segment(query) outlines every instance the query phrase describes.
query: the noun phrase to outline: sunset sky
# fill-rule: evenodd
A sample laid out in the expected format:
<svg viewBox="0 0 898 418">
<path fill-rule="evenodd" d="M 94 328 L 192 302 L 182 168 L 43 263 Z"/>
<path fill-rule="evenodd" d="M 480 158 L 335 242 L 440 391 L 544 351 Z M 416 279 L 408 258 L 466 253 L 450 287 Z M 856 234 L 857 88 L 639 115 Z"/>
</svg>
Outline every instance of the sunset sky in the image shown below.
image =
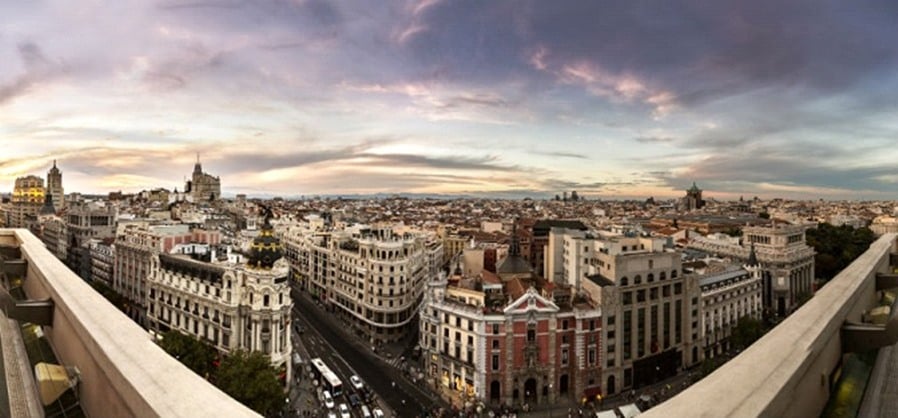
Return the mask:
<svg viewBox="0 0 898 418">
<path fill-rule="evenodd" d="M 678 197 L 694 180 L 712 198 L 750 197 L 892 199 L 898 196 L 898 1 L 459 1 L 354 2 L 247 0 L 151 1 L 0 1 L 0 189 L 10 193 L 15 176 L 45 173 L 57 158 L 67 192 L 137 191 L 156 187 L 181 188 L 199 152 L 205 171 L 221 177 L 224 193 L 298 195 L 412 192 L 511 197 L 540 197 L 573 190 L 592 197 Z"/>
</svg>

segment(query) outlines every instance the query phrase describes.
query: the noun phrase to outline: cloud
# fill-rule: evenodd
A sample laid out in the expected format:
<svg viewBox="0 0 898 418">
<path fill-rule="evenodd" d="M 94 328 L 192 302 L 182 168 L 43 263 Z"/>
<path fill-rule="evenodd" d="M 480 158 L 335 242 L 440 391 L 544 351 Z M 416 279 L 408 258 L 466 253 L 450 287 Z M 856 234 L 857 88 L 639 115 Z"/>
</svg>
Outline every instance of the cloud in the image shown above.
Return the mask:
<svg viewBox="0 0 898 418">
<path fill-rule="evenodd" d="M 674 139 L 670 137 L 648 136 L 640 136 L 635 138 L 636 142 L 649 144 L 650 143 L 668 143 L 674 141 Z"/>
<path fill-rule="evenodd" d="M 6 83 L 0 83 L 0 105 L 1 105 L 27 93 L 33 88 L 43 82 L 47 82 L 62 71 L 62 65 L 49 60 L 38 45 L 32 42 L 24 42 L 18 44 L 17 48 L 19 57 L 23 64 L 25 72 Z"/>
</svg>

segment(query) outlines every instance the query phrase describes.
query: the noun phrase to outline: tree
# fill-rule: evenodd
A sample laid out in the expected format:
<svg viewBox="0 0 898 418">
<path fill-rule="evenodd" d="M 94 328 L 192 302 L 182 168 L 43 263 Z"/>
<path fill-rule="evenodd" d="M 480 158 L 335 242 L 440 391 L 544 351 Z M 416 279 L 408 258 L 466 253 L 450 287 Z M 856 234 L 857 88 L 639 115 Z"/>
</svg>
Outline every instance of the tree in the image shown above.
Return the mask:
<svg viewBox="0 0 898 418">
<path fill-rule="evenodd" d="M 818 227 L 807 231 L 807 244 L 814 248 L 817 254 L 815 258 L 815 268 L 816 276 L 824 283 L 831 279 L 869 248 L 869 246 L 875 239 L 873 232 L 868 228 L 856 228 L 846 225 L 837 227 L 827 223 L 820 223 Z"/>
<path fill-rule="evenodd" d="M 214 376 L 214 381 L 217 387 L 235 399 L 259 413 L 267 416 L 279 410 L 284 404 L 285 395 L 277 376 L 277 370 L 271 366 L 269 357 L 259 352 L 249 352 L 242 350 L 237 350 L 225 357 Z"/>
<path fill-rule="evenodd" d="M 742 350 L 749 346 L 758 339 L 764 335 L 765 331 L 762 321 L 749 316 L 746 316 L 739 319 L 730 336 L 730 343 L 732 347 L 738 350 Z"/>
<path fill-rule="evenodd" d="M 213 364 L 218 355 L 216 349 L 209 344 L 201 340 L 181 333 L 175 330 L 171 330 L 162 334 L 162 339 L 159 343 L 160 347 L 183 364 L 202 377 L 208 378 L 214 369 Z"/>
</svg>

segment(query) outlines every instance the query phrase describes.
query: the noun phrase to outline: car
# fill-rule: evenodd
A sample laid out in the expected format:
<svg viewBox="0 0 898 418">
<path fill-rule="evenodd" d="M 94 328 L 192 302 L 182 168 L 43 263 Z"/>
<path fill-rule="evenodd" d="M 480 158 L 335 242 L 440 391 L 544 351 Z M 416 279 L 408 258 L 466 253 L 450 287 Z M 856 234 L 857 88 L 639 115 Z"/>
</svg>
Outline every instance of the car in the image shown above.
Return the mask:
<svg viewBox="0 0 898 418">
<path fill-rule="evenodd" d="M 337 418 L 337 416 L 335 412 L 331 411 L 329 411 L 327 417 L 330 418 Z"/>
<path fill-rule="evenodd" d="M 361 403 L 361 399 L 358 395 L 358 394 L 353 393 L 348 395 L 348 397 L 350 404 L 353 408 L 357 408 Z"/>
<path fill-rule="evenodd" d="M 373 417 L 376 418 L 385 418 L 385 415 L 382 409 L 378 408 L 374 408 L 372 411 Z"/>
<path fill-rule="evenodd" d="M 351 383 L 354 388 L 358 390 L 362 390 L 364 386 L 364 384 L 362 380 L 356 375 L 352 375 L 350 378 Z"/>
<path fill-rule="evenodd" d="M 340 416 L 342 418 L 351 418 L 350 411 L 346 404 L 342 402 L 339 406 L 339 410 Z"/>
<path fill-rule="evenodd" d="M 325 391 L 324 390 L 323 395 L 325 406 L 329 409 L 330 409 L 334 408 L 335 404 L 334 400 L 329 391 Z"/>
</svg>

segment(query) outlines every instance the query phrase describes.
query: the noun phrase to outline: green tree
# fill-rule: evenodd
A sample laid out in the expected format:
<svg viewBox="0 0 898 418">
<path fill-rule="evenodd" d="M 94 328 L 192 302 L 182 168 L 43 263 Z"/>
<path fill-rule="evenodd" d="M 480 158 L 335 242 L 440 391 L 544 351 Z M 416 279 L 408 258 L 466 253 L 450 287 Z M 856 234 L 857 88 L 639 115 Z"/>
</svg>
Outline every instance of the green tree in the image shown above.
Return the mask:
<svg viewBox="0 0 898 418">
<path fill-rule="evenodd" d="M 837 227 L 827 223 L 821 223 L 818 227 L 807 231 L 807 244 L 814 248 L 817 253 L 815 260 L 815 268 L 816 276 L 824 283 L 831 279 L 869 248 L 869 246 L 875 239 L 873 232 L 868 228 L 856 228 L 846 225 Z"/>
<path fill-rule="evenodd" d="M 738 350 L 743 350 L 764 335 L 765 329 L 762 321 L 749 316 L 746 316 L 739 319 L 730 336 L 730 343 L 732 347 Z"/>
<path fill-rule="evenodd" d="M 232 397 L 260 414 L 269 415 L 279 410 L 284 404 L 285 395 L 277 376 L 277 370 L 271 366 L 269 357 L 259 352 L 250 352 L 239 350 L 231 353 L 224 358 L 214 377 L 214 381 L 217 387 Z"/>
<path fill-rule="evenodd" d="M 216 359 L 218 355 L 216 349 L 204 341 L 190 336 L 185 335 L 175 330 L 172 330 L 162 334 L 162 339 L 159 343 L 160 347 L 183 364 L 199 375 L 208 378 L 214 369 L 213 363 Z"/>
</svg>

